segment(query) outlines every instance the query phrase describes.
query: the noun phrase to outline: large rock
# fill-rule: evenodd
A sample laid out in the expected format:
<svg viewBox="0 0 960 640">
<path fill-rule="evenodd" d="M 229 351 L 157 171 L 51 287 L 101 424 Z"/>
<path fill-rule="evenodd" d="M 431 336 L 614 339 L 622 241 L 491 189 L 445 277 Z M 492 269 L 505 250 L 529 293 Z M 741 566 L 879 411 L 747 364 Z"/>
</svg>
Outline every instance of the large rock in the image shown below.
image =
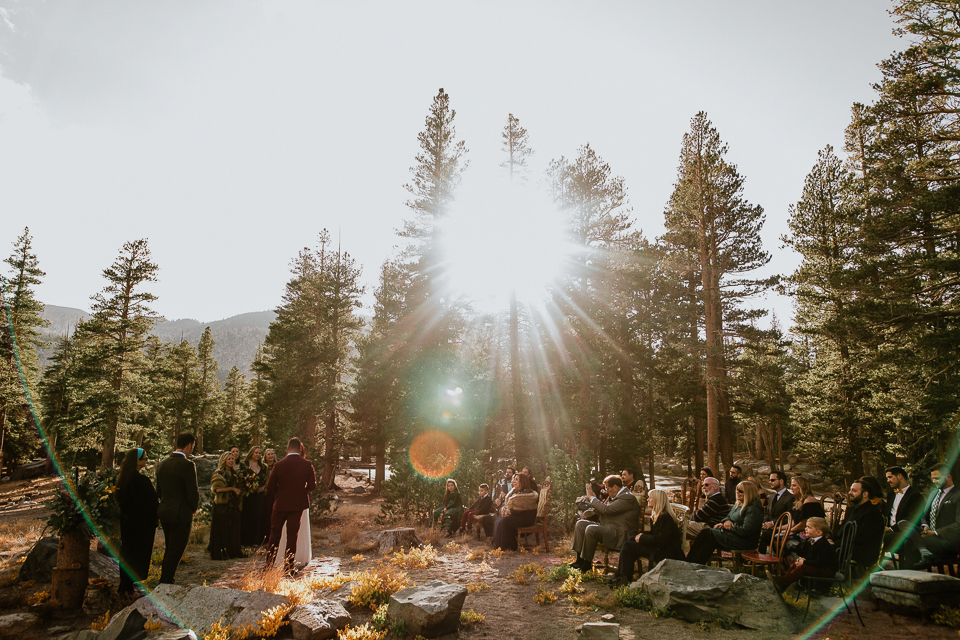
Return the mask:
<svg viewBox="0 0 960 640">
<path fill-rule="evenodd" d="M 98 636 L 98 640 L 127 640 L 139 633 L 143 636 L 146 621 L 146 617 L 134 608 L 128 607 L 119 614 L 113 617 L 108 625 Z"/>
<path fill-rule="evenodd" d="M 351 622 L 351 617 L 341 603 L 328 600 L 316 600 L 310 603 L 294 607 L 288 615 L 293 635 L 296 640 L 321 640 L 335 637 L 338 630 L 342 629 Z"/>
<path fill-rule="evenodd" d="M 17 632 L 34 625 L 39 621 L 38 615 L 31 613 L 13 613 L 0 616 L 0 637 L 7 637 L 7 633 L 11 637 L 15 636 Z"/>
<path fill-rule="evenodd" d="M 190 459 L 194 462 L 196 468 L 198 485 L 199 487 L 209 489 L 212 477 L 217 467 L 218 456 L 194 456 Z"/>
<path fill-rule="evenodd" d="M 192 587 L 161 584 L 148 596 L 142 597 L 116 615 L 111 621 L 111 626 L 134 610 L 144 617 L 159 620 L 165 627 L 182 627 L 191 629 L 202 635 L 209 631 L 212 625 L 222 619 L 225 625 L 240 627 L 246 624 L 255 626 L 265 610 L 288 602 L 288 598 L 260 590 L 252 592 L 212 587 Z"/>
<path fill-rule="evenodd" d="M 729 570 L 715 568 L 674 560 L 664 560 L 630 586 L 642 590 L 648 594 L 653 604 L 658 607 L 669 607 L 677 616 L 692 622 L 709 621 L 716 618 L 726 619 L 747 628 L 759 630 L 794 633 L 794 624 L 790 613 L 778 592 L 770 582 L 745 574 L 732 574 Z"/>
<path fill-rule="evenodd" d="M 198 640 L 197 636 L 191 629 L 177 629 L 173 630 L 161 630 L 148 632 L 144 637 L 144 640 Z"/>
<path fill-rule="evenodd" d="M 459 626 L 460 615 L 467 593 L 466 588 L 460 585 L 448 584 L 441 581 L 433 581 L 423 585 L 402 590 L 395 593 L 390 597 L 387 614 L 388 619 L 392 621 L 405 620 L 407 632 L 412 636 L 420 635 L 427 638 L 433 638 L 456 631 Z"/>
<path fill-rule="evenodd" d="M 19 576 L 20 582 L 32 580 L 36 583 L 47 583 L 51 581 L 52 570 L 56 565 L 57 561 L 59 538 L 50 536 L 39 539 L 21 566 Z M 88 576 L 90 579 L 101 578 L 111 582 L 117 582 L 119 578 L 119 568 L 117 563 L 114 559 L 99 553 L 95 549 L 90 551 L 90 563 Z"/>
</svg>

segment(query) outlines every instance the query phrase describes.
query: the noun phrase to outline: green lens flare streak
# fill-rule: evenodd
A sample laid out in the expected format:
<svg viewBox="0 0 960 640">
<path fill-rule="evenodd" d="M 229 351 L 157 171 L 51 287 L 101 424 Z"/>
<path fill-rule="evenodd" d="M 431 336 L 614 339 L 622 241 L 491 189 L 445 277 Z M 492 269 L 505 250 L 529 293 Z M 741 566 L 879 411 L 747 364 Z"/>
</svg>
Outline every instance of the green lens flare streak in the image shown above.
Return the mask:
<svg viewBox="0 0 960 640">
<path fill-rule="evenodd" d="M 29 408 L 32 419 L 54 468 L 61 480 L 62 485 L 69 495 L 89 528 L 94 533 L 118 564 L 121 570 L 126 572 L 136 584 L 151 600 L 157 609 L 165 616 L 186 629 L 187 624 L 165 607 L 163 603 L 154 597 L 123 561 L 104 533 L 91 519 L 88 511 L 78 497 L 71 482 L 64 472 L 56 453 L 52 448 L 35 406 L 25 373 L 18 345 L 9 298 L 9 281 L 0 274 L 0 295 L 5 311 L 7 331 L 10 338 L 12 350 L 25 400 Z"/>
</svg>

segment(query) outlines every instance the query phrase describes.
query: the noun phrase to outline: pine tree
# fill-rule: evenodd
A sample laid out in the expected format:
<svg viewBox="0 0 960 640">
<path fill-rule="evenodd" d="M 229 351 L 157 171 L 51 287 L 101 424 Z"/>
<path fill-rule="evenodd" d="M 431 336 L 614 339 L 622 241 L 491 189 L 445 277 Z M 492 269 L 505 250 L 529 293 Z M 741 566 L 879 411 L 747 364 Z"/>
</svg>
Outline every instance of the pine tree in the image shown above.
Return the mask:
<svg viewBox="0 0 960 640">
<path fill-rule="evenodd" d="M 252 445 L 259 446 L 263 444 L 264 430 L 264 409 L 263 405 L 268 384 L 264 377 L 264 353 L 262 343 L 259 343 L 251 366 L 252 378 L 248 392 L 250 404 L 250 425 Z"/>
<path fill-rule="evenodd" d="M 516 178 L 522 180 L 526 179 L 526 175 L 529 171 L 528 164 L 528 159 L 534 152 L 529 146 L 528 131 L 520 125 L 520 121 L 510 113 L 501 135 L 502 139 L 502 150 L 508 156 L 500 166 L 507 169 L 511 183 Z"/>
<path fill-rule="evenodd" d="M 147 240 L 142 239 L 125 243 L 113 264 L 102 272 L 108 283 L 101 292 L 93 296 L 92 318 L 77 327 L 81 342 L 80 360 L 77 372 L 86 388 L 84 402 L 90 420 L 101 438 L 103 466 L 109 468 L 113 466 L 118 437 L 126 434 L 131 425 L 129 421 L 141 409 L 139 391 L 145 381 L 146 357 L 144 350 L 150 330 L 159 317 L 147 306 L 157 297 L 141 288 L 147 283 L 156 281 L 157 265 L 152 262 Z"/>
<path fill-rule="evenodd" d="M 701 275 L 705 336 L 705 372 L 707 396 L 707 438 L 708 466 L 718 470 L 721 453 L 726 467 L 732 464 L 733 448 L 731 424 L 721 434 L 721 412 L 727 417 L 727 372 L 723 340 L 725 307 L 732 307 L 735 299 L 754 295 L 774 282 L 731 277 L 760 268 L 771 258 L 763 249 L 759 233 L 764 221 L 763 208 L 747 204 L 742 195 L 744 179 L 726 158 L 727 148 L 703 111 L 691 119 L 691 130 L 683 138 L 677 181 L 665 215 L 668 241 L 688 255 L 685 270 L 696 269 Z"/>
<path fill-rule="evenodd" d="M 38 258 L 33 252 L 29 228 L 25 228 L 23 234 L 13 243 L 13 254 L 4 260 L 9 266 L 9 276 L 2 281 L 2 302 L 4 307 L 8 306 L 12 323 L 11 327 L 6 308 L 0 309 L 0 466 L 6 460 L 19 460 L 36 446 L 37 437 L 15 359 L 11 330 L 15 336 L 27 383 L 35 390 L 39 377 L 39 361 L 38 350 L 44 346 L 38 329 L 50 325 L 42 316 L 44 305 L 36 300 L 34 290 L 45 274 L 39 267 Z"/>
<path fill-rule="evenodd" d="M 204 452 L 204 436 L 217 421 L 214 415 L 220 390 L 220 384 L 215 374 L 220 369 L 213 355 L 215 345 L 209 325 L 204 331 L 200 339 L 197 349 L 197 386 L 198 408 L 191 425 L 193 433 L 197 439 L 196 448 L 200 453 Z"/>
<path fill-rule="evenodd" d="M 217 431 L 221 443 L 230 442 L 243 443 L 242 450 L 255 443 L 250 428 L 250 403 L 248 395 L 249 387 L 245 375 L 234 365 L 229 372 L 224 383 L 223 396 L 223 409 L 221 415 L 221 424 Z"/>
</svg>

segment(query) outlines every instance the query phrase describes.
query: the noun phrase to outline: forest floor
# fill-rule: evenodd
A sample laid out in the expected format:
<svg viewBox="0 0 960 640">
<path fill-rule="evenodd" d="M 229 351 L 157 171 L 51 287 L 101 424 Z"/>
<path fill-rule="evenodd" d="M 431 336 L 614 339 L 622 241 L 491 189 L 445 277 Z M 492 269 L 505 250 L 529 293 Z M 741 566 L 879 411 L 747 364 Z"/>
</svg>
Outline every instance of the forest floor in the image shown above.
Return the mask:
<svg viewBox="0 0 960 640">
<path fill-rule="evenodd" d="M 435 531 L 419 528 L 418 535 L 438 551 L 431 565 L 421 569 L 399 568 L 411 583 L 422 584 L 431 580 L 460 583 L 471 589 L 463 609 L 483 614 L 484 621 L 459 630 L 460 638 L 535 639 L 576 638 L 581 624 L 602 621 L 601 616 L 611 613 L 623 640 L 652 637 L 670 640 L 753 638 L 757 640 L 777 640 L 801 636 L 812 638 L 891 640 L 915 637 L 934 639 L 956 638 L 957 630 L 921 622 L 919 616 L 907 610 L 874 611 L 872 605 L 862 599 L 860 608 L 866 627 L 860 627 L 855 614 L 844 613 L 815 630 L 810 624 L 804 633 L 793 635 L 724 628 L 719 622 L 698 625 L 667 617 L 655 617 L 651 612 L 618 606 L 612 590 L 599 581 L 582 582 L 583 592 L 573 595 L 560 591 L 561 583 L 547 581 L 541 574 L 571 560 L 569 538 L 550 539 L 550 551 L 499 554 L 473 536 L 462 536 L 453 540 L 440 539 Z M 37 624 L 16 634 L 20 640 L 51 638 L 68 631 L 91 628 L 98 618 L 75 611 L 59 611 L 41 603 L 50 586 L 15 582 L 19 566 L 43 530 L 45 513 L 34 505 L 23 505 L 25 494 L 45 494 L 55 488 L 55 479 L 0 484 L 0 614 L 31 611 L 41 617 Z M 358 483 L 352 478 L 337 476 L 344 501 L 333 518 L 313 519 L 311 534 L 314 558 L 307 570 L 328 574 L 365 571 L 390 562 L 370 548 L 377 531 L 388 527 L 373 524 L 381 502 L 370 495 L 353 495 L 349 490 Z M 255 566 L 255 557 L 231 561 L 210 561 L 201 530 L 188 548 L 177 574 L 177 583 L 236 587 Z M 539 604 L 533 599 L 538 591 L 549 591 L 558 597 L 552 604 Z M 354 625 L 370 621 L 370 610 L 352 609 Z M 110 606 L 113 614 L 131 601 L 114 596 Z M 800 616 L 800 604 L 788 597 L 788 606 Z M 15 500 L 18 506 L 3 512 L 4 501 Z M 157 549 L 162 548 L 162 532 L 157 532 Z M 516 580 L 517 573 L 525 573 L 522 581 Z"/>
</svg>

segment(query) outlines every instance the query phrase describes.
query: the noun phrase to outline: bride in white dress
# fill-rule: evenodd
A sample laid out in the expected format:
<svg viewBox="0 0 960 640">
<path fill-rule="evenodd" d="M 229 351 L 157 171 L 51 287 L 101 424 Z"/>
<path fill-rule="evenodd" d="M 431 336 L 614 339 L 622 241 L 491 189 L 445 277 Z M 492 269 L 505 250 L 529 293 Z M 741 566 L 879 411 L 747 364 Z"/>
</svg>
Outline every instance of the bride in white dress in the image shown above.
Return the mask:
<svg viewBox="0 0 960 640">
<path fill-rule="evenodd" d="M 303 511 L 301 518 L 296 550 L 294 560 L 297 565 L 302 567 L 308 564 L 312 558 L 312 549 L 309 508 Z M 278 552 L 276 555 L 275 566 L 280 567 L 284 561 L 284 552 L 286 548 L 287 538 L 286 524 L 284 525 L 278 547 Z"/>
</svg>

